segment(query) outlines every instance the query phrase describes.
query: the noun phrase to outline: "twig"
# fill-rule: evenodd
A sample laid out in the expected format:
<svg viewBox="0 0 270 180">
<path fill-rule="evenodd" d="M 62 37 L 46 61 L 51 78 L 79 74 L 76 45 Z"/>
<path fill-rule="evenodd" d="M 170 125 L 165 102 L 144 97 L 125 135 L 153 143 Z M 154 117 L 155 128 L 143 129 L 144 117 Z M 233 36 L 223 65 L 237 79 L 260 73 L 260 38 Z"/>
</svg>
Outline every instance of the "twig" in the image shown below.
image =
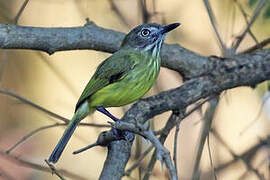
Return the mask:
<svg viewBox="0 0 270 180">
<path fill-rule="evenodd" d="M 142 17 L 142 23 L 146 23 L 150 21 L 149 20 L 151 16 L 151 14 L 147 11 L 146 2 L 145 0 L 138 0 L 140 10 Z"/>
<path fill-rule="evenodd" d="M 34 103 L 31 101 L 13 92 L 7 89 L 0 89 L 0 94 L 4 94 L 8 96 L 13 97 L 28 105 L 37 109 L 49 115 L 66 123 L 67 124 L 70 120 L 55 113 L 51 111 L 50 111 L 43 107 Z M 103 124 L 87 123 L 81 123 L 78 125 L 86 126 L 90 126 L 102 128 L 105 127 L 111 127 L 108 125 Z"/>
<path fill-rule="evenodd" d="M 150 128 L 148 132 L 144 131 L 144 134 L 147 138 L 149 140 L 152 142 L 156 149 L 157 154 L 157 159 L 161 161 L 161 164 L 164 161 L 166 165 L 168 170 L 169 170 L 170 174 L 172 180 L 178 180 L 178 178 L 176 170 L 174 166 L 173 165 L 170 155 L 170 153 L 163 145 L 154 135 L 153 131 Z"/>
<path fill-rule="evenodd" d="M 174 166 L 176 170 L 176 174 L 178 175 L 177 159 L 177 155 L 178 151 L 177 152 L 178 140 L 178 136 L 180 128 L 179 129 L 180 124 L 179 121 L 176 125 L 175 133 L 174 138 L 174 147 L 173 156 Z"/>
<path fill-rule="evenodd" d="M 204 104 L 216 96 L 211 96 L 206 98 L 200 102 L 196 103 L 194 107 L 187 112 L 184 113 L 181 117 L 181 118 L 173 122 L 172 121 L 173 125 L 170 127 L 173 127 L 178 123 L 184 119 L 197 110 Z M 157 135 L 163 134 L 163 131 L 167 131 L 166 126 L 160 130 L 154 132 L 156 136 Z"/>
<path fill-rule="evenodd" d="M 217 29 L 216 24 L 215 16 L 214 15 L 211 7 L 208 0 L 203 0 L 205 6 L 210 20 L 212 26 L 214 30 L 218 40 L 219 44 L 221 47 L 222 53 L 224 53 L 227 49 L 227 48 L 224 43 Z"/>
<path fill-rule="evenodd" d="M 250 53 L 258 49 L 260 49 L 269 44 L 270 44 L 270 38 L 268 38 L 255 45 L 239 53 L 242 53 L 240 54 L 246 53 Z"/>
<path fill-rule="evenodd" d="M 270 137 L 268 137 L 264 140 L 260 140 L 262 141 L 258 144 L 252 147 L 245 152 L 240 155 L 237 155 L 222 138 L 215 130 L 216 129 L 211 129 L 211 132 L 214 136 L 228 151 L 233 157 L 233 160 L 230 161 L 220 165 L 216 168 L 215 169 L 216 172 L 218 172 L 228 167 L 239 160 L 242 160 L 244 163 L 247 169 L 251 171 L 260 179 L 263 177 L 259 172 L 250 165 L 250 163 L 252 159 L 256 154 L 257 151 L 263 146 L 268 144 Z"/>
<path fill-rule="evenodd" d="M 166 149 L 157 137 L 156 137 L 151 129 L 147 129 L 141 124 L 140 124 L 136 121 L 133 123 L 121 121 L 118 121 L 114 123 L 109 122 L 112 126 L 114 128 L 121 130 L 129 131 L 140 135 L 147 139 L 155 146 L 157 159 L 161 161 L 163 163 L 164 161 L 167 168 L 168 169 L 172 180 L 176 180 L 178 179 L 177 176 L 176 171 L 174 167 L 170 156 L 170 152 Z"/>
<path fill-rule="evenodd" d="M 204 145 L 207 137 L 211 128 L 212 122 L 214 118 L 214 116 L 219 99 L 217 96 L 216 98 L 211 100 L 208 108 L 205 113 L 204 120 L 205 121 L 203 126 L 202 129 L 199 146 L 196 155 L 195 164 L 193 169 L 192 178 L 194 180 L 198 180 L 200 176 L 199 169 L 200 162 L 203 150 Z"/>
<path fill-rule="evenodd" d="M 65 179 L 56 169 L 53 165 L 48 162 L 49 161 L 45 159 L 46 164 L 48 165 L 51 170 L 53 176 L 53 174 L 56 174 L 61 180 L 65 180 Z"/>
<path fill-rule="evenodd" d="M 95 143 L 89 145 L 85 147 L 80 149 L 73 152 L 73 154 L 77 154 L 85 151 L 89 149 L 99 145 L 96 141 Z"/>
<path fill-rule="evenodd" d="M 5 158 L 10 161 L 14 162 L 16 165 L 20 166 L 34 169 L 45 172 L 51 172 L 51 169 L 49 167 L 34 163 L 23 159 L 11 154 L 8 154 L 4 151 L 0 150 L 0 156 L 4 157 Z M 87 180 L 87 178 L 85 178 L 79 175 L 75 174 L 63 169 L 58 169 L 58 172 L 69 178 L 79 180 Z"/>
<path fill-rule="evenodd" d="M 117 6 L 114 1 L 115 0 L 109 0 L 109 3 L 111 7 L 112 11 L 114 11 L 117 16 L 118 16 L 121 21 L 126 27 L 130 27 L 130 25 L 126 19 Z"/>
<path fill-rule="evenodd" d="M 190 110 L 182 115 L 181 114 L 181 118 L 177 117 L 174 113 L 172 113 L 164 128 L 163 128 L 155 133 L 156 135 L 160 134 L 160 135 L 159 139 L 161 143 L 164 143 L 167 137 L 171 130 L 176 124 L 177 123 L 179 123 L 195 111 L 201 107 L 201 106 L 212 98 L 214 97 L 208 97 L 201 102 L 197 104 Z M 157 152 L 154 152 L 152 156 L 148 166 L 144 177 L 143 180 L 148 180 L 151 174 L 151 173 L 156 161 L 156 157 L 155 153 Z"/>
<path fill-rule="evenodd" d="M 30 0 L 25 0 L 20 9 L 16 15 L 14 19 L 14 24 L 18 24 L 18 21 L 21 15 L 29 1 Z"/>
<path fill-rule="evenodd" d="M 245 36 L 255 21 L 259 15 L 262 9 L 264 8 L 267 1 L 268 0 L 260 0 L 255 10 L 254 11 L 254 12 L 249 23 L 243 32 L 239 37 L 238 35 L 238 38 L 235 44 L 232 49 L 235 52 L 239 46 Z"/>
<path fill-rule="evenodd" d="M 29 105 L 47 114 L 64 122 L 67 123 L 69 122 L 69 120 L 59 115 L 44 108 L 39 105 L 38 105 L 23 97 L 7 89 L 0 89 L 0 93 L 3 94 L 13 97 L 28 105 Z"/>
<path fill-rule="evenodd" d="M 45 126 L 43 126 L 39 128 L 32 131 L 26 135 L 22 137 L 19 141 L 9 148 L 8 149 L 7 151 L 6 149 L 6 153 L 8 154 L 12 151 L 18 146 L 29 138 L 36 134 L 37 133 L 43 130 L 48 129 L 54 127 L 62 126 L 66 126 L 66 123 L 61 123 L 63 124 L 56 123 L 56 124 Z"/>
<path fill-rule="evenodd" d="M 242 6 L 238 1 L 239 0 L 236 0 L 234 1 L 240 10 L 240 11 L 242 14 L 245 20 L 247 27 L 249 23 L 248 21 L 247 14 Z M 255 42 L 257 45 L 259 43 L 255 36 L 252 32 L 251 29 L 248 29 L 248 32 Z"/>
<path fill-rule="evenodd" d="M 161 132 L 160 135 L 159 139 L 160 143 L 164 144 L 165 141 L 170 132 L 173 128 L 175 126 L 174 122 L 175 123 L 179 117 L 174 113 L 172 113 L 169 118 L 164 128 L 163 127 L 161 131 L 158 132 Z M 156 156 L 157 158 L 156 153 L 157 153 L 156 150 L 155 150 L 152 156 L 147 168 L 146 167 L 146 172 L 143 178 L 143 180 L 147 180 L 149 179 L 153 169 L 156 162 Z"/>
<path fill-rule="evenodd" d="M 137 160 L 137 161 L 132 164 L 134 165 L 132 165 L 125 171 L 124 175 L 126 176 L 130 176 L 131 172 L 140 165 L 141 161 L 151 152 L 154 146 L 153 145 L 151 146 L 141 154 L 141 155 Z"/>
<path fill-rule="evenodd" d="M 214 178 L 216 180 L 217 180 L 217 177 L 214 166 L 212 156 L 209 139 L 210 139 L 210 138 L 209 134 L 210 135 L 208 132 L 207 141 L 207 145 L 209 157 L 210 162 L 212 170 L 213 170 Z"/>
</svg>

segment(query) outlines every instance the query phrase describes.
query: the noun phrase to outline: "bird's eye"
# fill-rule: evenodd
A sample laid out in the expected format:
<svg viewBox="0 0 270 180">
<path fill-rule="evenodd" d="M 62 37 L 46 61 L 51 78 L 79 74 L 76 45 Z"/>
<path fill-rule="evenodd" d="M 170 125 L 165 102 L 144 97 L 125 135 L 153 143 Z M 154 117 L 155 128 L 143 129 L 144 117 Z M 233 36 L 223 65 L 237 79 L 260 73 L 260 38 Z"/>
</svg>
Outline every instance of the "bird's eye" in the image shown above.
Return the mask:
<svg viewBox="0 0 270 180">
<path fill-rule="evenodd" d="M 144 37 L 148 36 L 151 32 L 149 32 L 151 31 L 147 29 L 143 29 L 141 32 L 141 35 Z"/>
</svg>

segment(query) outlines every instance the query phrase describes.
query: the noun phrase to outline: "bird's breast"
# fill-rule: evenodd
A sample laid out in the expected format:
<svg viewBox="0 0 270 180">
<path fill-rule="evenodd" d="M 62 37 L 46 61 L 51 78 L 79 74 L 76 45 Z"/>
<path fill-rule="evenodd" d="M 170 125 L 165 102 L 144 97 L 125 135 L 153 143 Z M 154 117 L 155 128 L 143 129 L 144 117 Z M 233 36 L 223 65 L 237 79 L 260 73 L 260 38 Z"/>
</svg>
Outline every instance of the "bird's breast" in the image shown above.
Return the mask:
<svg viewBox="0 0 270 180">
<path fill-rule="evenodd" d="M 149 59 L 149 62 L 143 63 L 136 65 L 134 69 L 129 72 L 124 78 L 117 82 L 111 84 L 103 88 L 93 95 L 91 99 L 90 98 L 90 103 L 94 106 L 114 107 L 121 106 L 131 103 L 137 100 L 147 93 L 154 83 L 158 75 L 160 67 L 160 59 Z"/>
</svg>

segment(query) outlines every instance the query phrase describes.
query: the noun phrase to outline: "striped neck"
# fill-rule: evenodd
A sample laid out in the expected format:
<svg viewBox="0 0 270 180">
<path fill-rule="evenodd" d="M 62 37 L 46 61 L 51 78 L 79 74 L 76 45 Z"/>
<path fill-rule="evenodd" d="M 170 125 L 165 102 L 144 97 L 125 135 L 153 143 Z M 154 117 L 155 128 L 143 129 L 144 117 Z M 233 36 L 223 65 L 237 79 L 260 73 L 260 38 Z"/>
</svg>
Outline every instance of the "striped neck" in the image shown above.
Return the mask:
<svg viewBox="0 0 270 180">
<path fill-rule="evenodd" d="M 153 58 L 159 58 L 160 56 L 160 52 L 163 41 L 165 37 L 165 36 L 157 40 L 152 44 L 147 45 L 143 50 L 143 52 L 148 52 L 152 57 Z"/>
</svg>

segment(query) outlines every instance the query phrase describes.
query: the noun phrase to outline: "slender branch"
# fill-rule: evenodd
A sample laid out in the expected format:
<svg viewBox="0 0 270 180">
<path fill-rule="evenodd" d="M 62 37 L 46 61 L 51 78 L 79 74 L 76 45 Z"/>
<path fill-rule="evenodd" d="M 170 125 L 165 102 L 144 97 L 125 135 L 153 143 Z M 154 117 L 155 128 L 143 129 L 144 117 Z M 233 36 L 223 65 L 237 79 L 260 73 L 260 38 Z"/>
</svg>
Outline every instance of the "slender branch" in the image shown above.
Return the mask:
<svg viewBox="0 0 270 180">
<path fill-rule="evenodd" d="M 214 178 L 216 180 L 217 180 L 217 176 L 215 171 L 212 155 L 210 145 L 210 139 L 209 141 L 210 137 L 209 135 L 210 135 L 208 132 L 207 141 L 207 145 L 209 158 L 212 170 L 213 170 Z"/>
<path fill-rule="evenodd" d="M 167 121 L 165 126 L 162 130 L 159 139 L 160 143 L 164 144 L 165 141 L 167 137 L 173 128 L 174 127 L 174 123 L 176 122 L 178 118 L 176 114 L 174 113 L 172 113 L 169 118 L 168 121 Z M 157 159 L 156 158 L 156 153 L 157 155 L 156 149 L 153 154 L 146 170 L 146 172 L 143 178 L 143 180 L 147 180 L 149 179 L 155 164 Z"/>
<path fill-rule="evenodd" d="M 219 99 L 217 96 L 216 98 L 209 101 L 210 103 L 210 104 L 208 108 L 205 113 L 204 120 L 204 124 L 202 128 L 201 136 L 200 138 L 199 145 L 196 156 L 195 164 L 193 170 L 192 176 L 192 180 L 199 180 L 200 176 L 200 172 L 199 168 L 202 154 L 204 145 L 207 137 L 209 134 L 214 117 L 214 116 Z"/>
<path fill-rule="evenodd" d="M 140 165 L 141 161 L 151 152 L 154 146 L 153 145 L 151 146 L 146 150 L 142 153 L 142 155 L 138 158 L 136 162 L 132 163 L 134 164 L 132 165 L 125 171 L 124 175 L 126 176 L 130 176 L 131 172 Z"/>
<path fill-rule="evenodd" d="M 46 164 L 48 165 L 51 170 L 52 174 L 56 174 L 58 178 L 59 177 L 61 180 L 65 180 L 65 179 L 57 170 L 53 165 L 48 162 L 48 160 L 45 160 Z"/>
<path fill-rule="evenodd" d="M 51 111 L 50 111 L 43 107 L 34 103 L 31 101 L 13 92 L 7 89 L 0 89 L 0 94 L 3 94 L 17 99 L 22 102 L 35 108 L 36 109 L 40 110 L 40 111 L 45 113 L 49 115 L 66 123 L 67 124 L 70 120 L 55 113 Z M 80 123 L 80 125 L 85 126 L 91 126 L 100 128 L 109 127 L 111 126 L 109 126 L 104 124 L 86 123 Z"/>
<path fill-rule="evenodd" d="M 235 44 L 232 49 L 235 51 L 236 51 L 240 44 L 251 27 L 254 23 L 257 18 L 267 2 L 267 0 L 260 0 L 255 10 L 254 11 L 254 12 L 249 23 L 243 32 L 239 37 L 238 35 L 238 38 Z"/>
<path fill-rule="evenodd" d="M 218 173 L 231 165 L 239 160 L 242 160 L 247 168 L 247 169 L 251 171 L 260 179 L 263 177 L 257 170 L 252 167 L 250 163 L 251 163 L 252 158 L 256 155 L 257 151 L 261 149 L 260 148 L 266 145 L 268 145 L 268 143 L 270 139 L 270 137 L 264 138 L 266 139 L 261 140 L 261 142 L 255 145 L 243 153 L 239 155 L 235 154 L 231 148 L 229 146 L 215 130 L 216 129 L 211 129 L 211 132 L 214 136 L 229 152 L 233 157 L 233 160 L 230 161 L 222 164 L 215 168 L 215 171 Z"/>
<path fill-rule="evenodd" d="M 233 1 L 235 2 L 237 6 L 240 10 L 240 11 L 244 18 L 247 26 L 248 26 L 249 22 L 248 21 L 247 14 L 242 6 L 238 1 L 238 0 Z M 252 32 L 251 29 L 248 29 L 248 32 L 255 42 L 257 45 L 259 43 L 255 36 Z"/>
<path fill-rule="evenodd" d="M 48 110 L 41 106 L 36 104 L 25 98 L 7 89 L 0 89 L 0 93 L 15 98 L 24 103 L 31 106 L 31 107 L 35 107 L 34 108 L 39 110 L 49 115 L 66 123 L 70 122 L 69 121 L 69 119 L 67 119 L 55 113 Z"/>
<path fill-rule="evenodd" d="M 111 53 L 112 53 L 118 50 L 125 35 L 124 33 L 119 32 L 99 27 L 92 22 L 88 21 L 85 25 L 80 27 L 58 28 L 47 28 L 33 27 L 19 26 L 7 24 L 0 24 L 0 49 L 27 49 L 44 51 L 50 54 L 60 51 L 84 49 L 89 49 Z M 162 66 L 178 71 L 184 76 L 188 78 L 192 76 L 197 76 L 203 73 L 204 67 L 208 61 L 206 57 L 201 56 L 178 45 L 172 45 L 164 44 L 161 51 L 162 61 Z"/>
<path fill-rule="evenodd" d="M 117 6 L 114 0 L 110 0 L 108 1 L 111 7 L 112 11 L 116 12 L 115 13 L 121 21 L 126 27 L 130 27 L 129 23 L 128 22 Z"/>
<path fill-rule="evenodd" d="M 265 46 L 269 44 L 270 44 L 270 38 L 268 38 L 255 45 L 239 53 L 250 53 L 258 49 L 261 49 Z"/>
<path fill-rule="evenodd" d="M 20 9 L 16 15 L 14 19 L 14 24 L 18 24 L 18 21 L 22 13 L 27 5 L 29 1 L 30 0 L 25 0 Z"/>
<path fill-rule="evenodd" d="M 226 47 L 217 29 L 216 24 L 215 16 L 214 15 L 211 7 L 208 0 L 203 0 L 204 4 L 208 14 L 211 24 L 214 30 L 218 40 L 219 44 L 221 47 L 222 52 L 225 52 L 227 48 Z"/>
<path fill-rule="evenodd" d="M 61 124 L 57 123 L 56 123 L 56 124 L 45 126 L 43 126 L 32 131 L 26 135 L 22 137 L 19 141 L 12 146 L 6 150 L 7 155 L 8 154 L 21 144 L 34 135 L 39 132 L 43 130 L 49 129 L 49 128 L 61 126 L 65 126 L 68 124 L 64 123 Z"/>
<path fill-rule="evenodd" d="M 177 122 L 176 126 L 174 138 L 174 146 L 173 150 L 174 148 L 173 154 L 173 158 L 174 164 L 176 171 L 177 176 L 178 174 L 177 159 L 177 155 L 178 151 L 177 152 L 178 140 L 178 136 L 180 128 L 179 129 L 180 124 L 178 123 Z"/>
<path fill-rule="evenodd" d="M 0 150 L 0 156 L 4 157 L 5 158 L 10 161 L 14 162 L 16 165 L 28 168 L 30 168 L 41 171 L 51 173 L 51 169 L 49 167 L 34 163 L 18 157 L 14 155 L 10 154 L 8 154 L 4 151 Z M 63 169 L 58 169 L 57 171 L 67 177 L 72 178 L 70 179 L 83 180 L 87 180 L 87 178 L 85 178 L 79 175 L 75 174 Z"/>
<path fill-rule="evenodd" d="M 152 142 L 156 149 L 157 155 L 157 159 L 161 161 L 162 162 L 164 161 L 170 173 L 171 179 L 174 180 L 178 180 L 178 178 L 176 170 L 172 162 L 170 155 L 170 153 L 156 137 L 155 137 L 153 132 L 151 131 L 153 130 L 148 130 L 150 131 L 144 132 L 144 136 L 147 137 L 148 140 Z"/>
</svg>

